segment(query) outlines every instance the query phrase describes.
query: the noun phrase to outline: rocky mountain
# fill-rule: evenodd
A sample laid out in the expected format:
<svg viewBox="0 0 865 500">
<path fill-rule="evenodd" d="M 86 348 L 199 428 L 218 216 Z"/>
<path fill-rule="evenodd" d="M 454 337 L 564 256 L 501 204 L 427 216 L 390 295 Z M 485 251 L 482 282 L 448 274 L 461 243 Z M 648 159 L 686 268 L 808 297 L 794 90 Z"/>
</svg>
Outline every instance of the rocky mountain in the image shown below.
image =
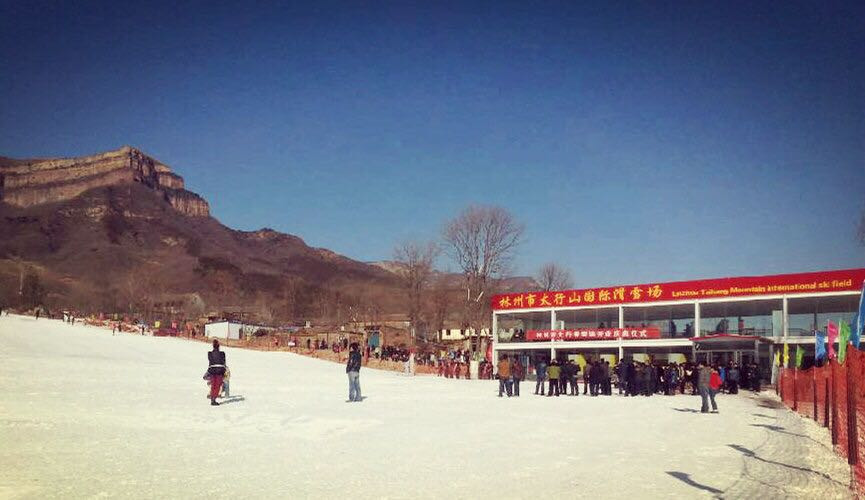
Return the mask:
<svg viewBox="0 0 865 500">
<path fill-rule="evenodd" d="M 111 310 L 140 309 L 146 301 L 153 307 L 185 307 L 195 302 L 202 311 L 232 308 L 274 317 L 319 317 L 341 314 L 337 309 L 375 302 L 384 311 L 401 307 L 394 274 L 326 250 L 309 247 L 301 238 L 267 229 L 249 232 L 231 230 L 209 215 L 208 202 L 185 188 L 183 179 L 166 165 L 136 149 L 126 146 L 114 151 L 76 158 L 21 160 L 0 157 L 0 234 L 7 236 L 0 241 L 0 301 L 13 302 L 26 273 L 38 275 L 49 305 Z"/>
<path fill-rule="evenodd" d="M 16 207 L 28 207 L 71 200 L 83 193 L 95 188 L 136 182 L 148 187 L 159 195 L 180 213 L 191 216 L 209 217 L 209 206 L 203 198 L 185 189 L 183 178 L 175 174 L 167 166 L 132 147 L 126 146 L 117 150 L 95 155 L 75 158 L 28 160 L 18 160 L 0 157 L 0 201 Z"/>
<path fill-rule="evenodd" d="M 301 238 L 269 229 L 247 232 L 230 229 L 211 217 L 207 200 L 186 188 L 184 180 L 166 165 L 139 150 L 128 146 L 109 152 L 75 158 L 21 159 L 0 157 L 0 249 L 0 304 L 16 303 L 37 276 L 39 297 L 49 307 L 72 307 L 92 311 L 172 311 L 187 315 L 234 310 L 268 321 L 306 319 L 340 320 L 404 312 L 405 304 L 398 266 L 392 263 L 367 264 L 324 249 L 309 247 Z M 445 275 L 445 282 L 457 302 L 461 288 L 459 275 Z M 518 278 L 504 284 L 508 290 L 532 283 Z"/>
</svg>

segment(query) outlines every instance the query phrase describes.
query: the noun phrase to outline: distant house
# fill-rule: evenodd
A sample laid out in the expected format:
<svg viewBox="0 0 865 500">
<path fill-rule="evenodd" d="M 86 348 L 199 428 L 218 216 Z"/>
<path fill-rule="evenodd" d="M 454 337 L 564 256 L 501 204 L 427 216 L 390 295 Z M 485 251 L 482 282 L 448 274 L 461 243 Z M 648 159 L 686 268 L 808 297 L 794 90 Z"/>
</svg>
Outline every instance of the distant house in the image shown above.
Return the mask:
<svg viewBox="0 0 865 500">
<path fill-rule="evenodd" d="M 234 321 L 216 321 L 205 325 L 205 336 L 208 337 L 228 339 L 239 339 L 251 336 L 260 330 L 273 331 L 273 327 L 268 327 Z"/>
<path fill-rule="evenodd" d="M 236 339 L 240 339 L 243 325 L 240 323 L 228 321 L 221 321 L 219 322 L 209 323 L 205 325 L 205 336 L 211 338 Z"/>
<path fill-rule="evenodd" d="M 443 329 L 439 331 L 437 336 L 439 341 L 443 342 L 454 341 L 461 341 L 478 337 L 475 330 L 470 328 L 468 329 Z M 485 328 L 480 331 L 480 337 L 486 338 L 490 336 L 490 331 Z"/>
</svg>

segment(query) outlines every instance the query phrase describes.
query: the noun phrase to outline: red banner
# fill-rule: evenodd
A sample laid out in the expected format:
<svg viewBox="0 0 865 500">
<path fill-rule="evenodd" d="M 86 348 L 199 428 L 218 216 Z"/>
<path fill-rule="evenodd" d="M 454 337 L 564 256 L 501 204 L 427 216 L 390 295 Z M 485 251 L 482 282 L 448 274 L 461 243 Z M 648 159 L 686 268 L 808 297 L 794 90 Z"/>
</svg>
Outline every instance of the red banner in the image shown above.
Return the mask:
<svg viewBox="0 0 865 500">
<path fill-rule="evenodd" d="M 608 340 L 627 339 L 631 340 L 636 339 L 653 339 L 660 338 L 660 330 L 656 327 L 641 327 L 639 328 L 616 328 L 594 329 L 554 330 L 528 330 L 526 333 L 526 340 L 531 341 L 562 340 Z"/>
<path fill-rule="evenodd" d="M 560 307 L 618 305 L 632 303 L 647 303 L 663 301 L 679 301 L 701 299 L 747 296 L 794 294 L 861 290 L 865 276 L 865 269 L 846 270 L 754 277 L 744 277 L 609 287 L 574 290 L 504 294 L 492 296 L 492 309 L 497 310 L 524 309 L 538 309 Z"/>
</svg>

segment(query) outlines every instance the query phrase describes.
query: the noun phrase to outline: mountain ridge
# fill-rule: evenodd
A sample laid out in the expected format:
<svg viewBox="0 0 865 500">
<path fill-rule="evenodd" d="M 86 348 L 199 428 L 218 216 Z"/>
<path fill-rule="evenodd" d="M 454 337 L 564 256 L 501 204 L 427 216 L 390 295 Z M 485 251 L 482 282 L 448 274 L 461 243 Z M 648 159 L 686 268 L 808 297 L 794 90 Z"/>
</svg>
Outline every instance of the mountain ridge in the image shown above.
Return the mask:
<svg viewBox="0 0 865 500">
<path fill-rule="evenodd" d="M 183 178 L 164 163 L 129 145 L 112 151 L 73 158 L 14 159 L 0 156 L 0 233 L 15 236 L 0 241 L 0 302 L 13 303 L 25 267 L 36 271 L 45 284 L 47 304 L 59 307 L 75 306 L 102 311 L 130 311 L 190 298 L 178 307 L 200 315 L 240 304 L 266 321 L 278 318 L 339 318 L 360 310 L 371 316 L 405 311 L 405 300 L 398 271 L 352 259 L 327 249 L 308 246 L 301 237 L 265 227 L 248 232 L 227 227 L 210 214 L 208 201 L 186 188 Z M 458 275 L 449 275 L 445 285 L 457 296 L 460 292 Z"/>
</svg>

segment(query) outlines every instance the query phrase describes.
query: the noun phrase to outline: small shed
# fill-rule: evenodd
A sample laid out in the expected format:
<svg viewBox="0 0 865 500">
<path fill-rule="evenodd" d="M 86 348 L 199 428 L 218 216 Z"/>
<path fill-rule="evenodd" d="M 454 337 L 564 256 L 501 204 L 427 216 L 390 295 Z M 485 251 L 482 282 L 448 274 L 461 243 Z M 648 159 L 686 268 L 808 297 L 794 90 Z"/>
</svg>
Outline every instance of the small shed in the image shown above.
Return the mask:
<svg viewBox="0 0 865 500">
<path fill-rule="evenodd" d="M 221 321 L 217 322 L 209 323 L 205 325 L 205 336 L 211 338 L 236 339 L 240 339 L 244 325 L 240 323 L 231 321 Z"/>
</svg>

